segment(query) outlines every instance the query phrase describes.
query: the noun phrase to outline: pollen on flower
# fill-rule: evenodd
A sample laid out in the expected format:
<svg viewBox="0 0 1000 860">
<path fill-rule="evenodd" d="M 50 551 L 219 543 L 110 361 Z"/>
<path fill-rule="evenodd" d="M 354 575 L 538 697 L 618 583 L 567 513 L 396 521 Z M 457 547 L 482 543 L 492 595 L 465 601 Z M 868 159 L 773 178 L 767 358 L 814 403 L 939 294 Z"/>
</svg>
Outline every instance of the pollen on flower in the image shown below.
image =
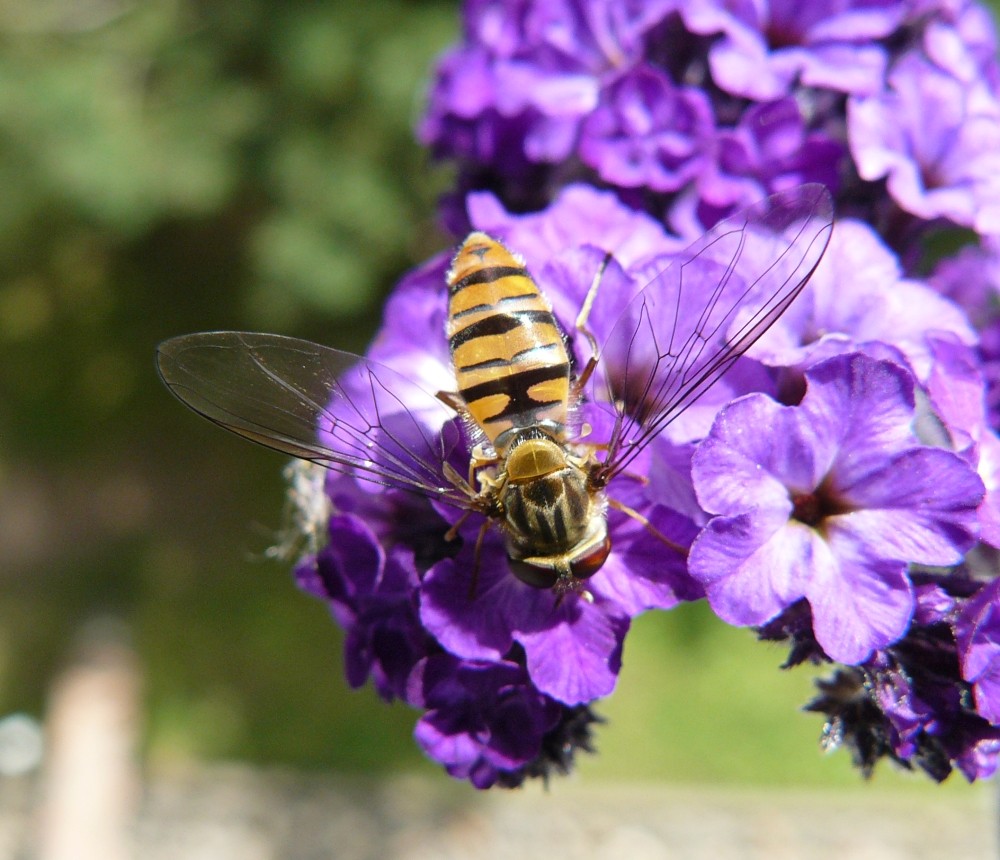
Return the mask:
<svg viewBox="0 0 1000 860">
<path fill-rule="evenodd" d="M 331 511 L 331 503 L 323 488 L 328 474 L 326 469 L 310 461 L 294 460 L 285 467 L 284 476 L 287 481 L 285 523 L 275 544 L 267 550 L 267 556 L 285 561 L 294 560 L 304 554 L 312 554 L 318 551 L 326 540 L 326 527 Z"/>
</svg>

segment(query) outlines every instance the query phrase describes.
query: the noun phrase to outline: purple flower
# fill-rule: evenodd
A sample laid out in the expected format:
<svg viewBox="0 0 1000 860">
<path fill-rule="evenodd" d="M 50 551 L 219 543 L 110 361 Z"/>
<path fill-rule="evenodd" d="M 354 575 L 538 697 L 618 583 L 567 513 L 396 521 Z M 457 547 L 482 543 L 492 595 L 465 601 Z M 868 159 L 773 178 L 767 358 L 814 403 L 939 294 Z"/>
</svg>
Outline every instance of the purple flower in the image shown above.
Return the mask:
<svg viewBox="0 0 1000 860">
<path fill-rule="evenodd" d="M 912 17 L 927 16 L 922 43 L 923 50 L 932 62 L 955 77 L 968 83 L 985 81 L 995 92 L 1000 84 L 1000 65 L 997 58 L 997 40 L 993 17 L 989 9 L 981 4 L 967 0 L 931 0 L 925 9 L 915 8 Z"/>
<path fill-rule="evenodd" d="M 1000 754 L 1000 729 L 973 702 L 960 660 L 979 612 L 996 596 L 984 597 L 984 592 L 993 590 L 958 573 L 935 576 L 918 575 L 914 591 L 916 600 L 912 624 L 903 638 L 870 656 L 858 666 L 838 668 L 830 678 L 817 680 L 820 693 L 806 708 L 827 716 L 821 742 L 826 749 L 847 747 L 864 776 L 870 776 L 879 760 L 886 757 L 907 769 L 917 766 L 938 782 L 946 779 L 956 766 L 969 781 L 988 778 L 995 772 Z M 786 667 L 807 660 L 822 662 L 827 659 L 813 637 L 808 607 L 803 601 L 760 629 L 761 638 L 770 641 L 791 641 L 792 651 Z"/>
<path fill-rule="evenodd" d="M 480 0 L 466 4 L 464 44 L 451 51 L 440 63 L 429 109 L 420 129 L 421 138 L 440 155 L 456 157 L 471 164 L 487 164 L 516 181 L 530 179 L 533 164 L 558 162 L 569 156 L 576 143 L 580 122 L 597 106 L 602 82 L 642 59 L 645 33 L 672 11 L 674 0 L 666 0 L 629 7 L 605 0 Z"/>
<path fill-rule="evenodd" d="M 992 24 L 979 3 L 916 3 L 899 0 L 848 0 L 820 7 L 783 0 L 756 4 L 693 0 L 620 5 L 606 1 L 483 0 L 466 5 L 464 41 L 442 60 L 421 133 L 438 155 L 459 161 L 461 192 L 488 189 L 517 210 L 543 208 L 568 178 L 611 184 L 621 199 L 660 218 L 667 212 L 673 228 L 692 239 L 735 208 L 797 183 L 819 181 L 838 191 L 851 213 L 873 219 L 886 215 L 864 182 L 888 178 L 890 192 L 915 223 L 891 222 L 911 251 L 921 238 L 920 219 L 948 218 L 981 231 L 997 232 L 997 98 L 1000 75 Z M 462 223 L 454 209 L 448 221 Z"/>
<path fill-rule="evenodd" d="M 977 713 L 995 725 L 1000 725 L 1000 579 L 995 579 L 982 587 L 963 607 L 956 625 L 956 637 L 961 663 L 962 677 L 973 686 Z"/>
<path fill-rule="evenodd" d="M 483 662 L 461 661 L 449 655 L 442 654 L 422 660 L 411 676 L 411 701 L 426 709 L 413 732 L 417 742 L 454 777 L 467 779 L 478 789 L 488 788 L 500 781 L 507 781 L 537 758 L 545 735 L 559 724 L 561 710 L 558 705 L 538 692 L 529 681 L 522 666 L 510 661 Z"/>
<path fill-rule="evenodd" d="M 602 179 L 625 188 L 646 188 L 656 191 L 676 191 L 705 170 L 715 131 L 714 120 L 707 95 L 697 88 L 675 86 L 666 74 L 649 65 L 639 65 L 618 78 L 602 92 L 600 102 L 583 123 L 579 146 L 580 156 Z"/>
<path fill-rule="evenodd" d="M 828 88 L 847 93 L 870 93 L 879 87 L 887 60 L 885 49 L 876 41 L 891 35 L 904 20 L 907 4 L 894 0 L 849 0 L 826 4 L 808 4 L 785 0 L 756 3 L 720 3 L 707 1 L 683 3 L 680 11 L 688 27 L 697 34 L 722 34 L 709 53 L 713 78 L 722 88 L 735 95 L 763 101 L 784 97 L 798 81 L 807 86 Z"/>
<path fill-rule="evenodd" d="M 605 181 L 617 189 L 622 199 L 657 215 L 689 199 L 693 188 L 706 197 L 698 234 L 739 205 L 748 205 L 769 193 L 814 180 L 836 186 L 844 154 L 842 97 L 797 99 L 792 87 L 783 85 L 756 106 L 719 90 L 707 75 L 710 45 L 713 58 L 741 40 L 737 33 L 752 25 L 707 3 L 675 1 L 621 5 L 600 0 L 548 3 L 525 1 L 468 3 L 465 40 L 442 60 L 421 133 L 438 155 L 459 160 L 462 190 L 497 189 L 505 203 L 521 209 L 543 207 L 567 175 Z M 801 52 L 792 65 L 838 63 L 836 43 L 851 43 L 833 77 L 838 84 L 858 71 L 857 56 L 876 56 L 879 83 L 885 52 L 866 43 L 866 32 L 845 37 L 850 15 L 826 25 L 780 9 L 774 15 L 797 20 L 809 31 L 802 38 L 833 41 Z M 891 31 L 898 15 L 884 10 L 865 16 L 865 28 Z M 785 44 L 773 53 L 779 65 L 793 55 Z M 727 30 L 724 39 L 698 36 Z M 789 83 L 799 71 L 788 66 Z M 787 20 L 775 25 L 785 33 Z M 453 210 L 449 220 L 461 223 Z"/>
<path fill-rule="evenodd" d="M 609 337 L 616 325 L 638 326 L 630 300 L 655 280 L 658 299 L 643 308 L 656 332 L 690 330 L 693 305 L 670 290 L 738 292 L 758 288 L 742 279 L 765 244 L 753 241 L 733 273 L 725 250 L 687 262 L 682 283 L 662 275 L 684 245 L 732 209 L 803 182 L 820 181 L 838 193 L 843 213 L 827 260 L 784 318 L 695 405 L 685 410 L 609 489 L 617 504 L 645 517 L 652 529 L 614 508 L 607 513 L 613 553 L 581 599 L 532 589 L 510 574 L 502 533 L 438 501 L 402 504 L 398 496 L 339 479 L 327 483 L 340 550 L 323 549 L 301 577 L 347 627 L 349 674 L 422 709 L 417 741 L 451 773 L 478 786 L 509 785 L 563 766 L 553 750 L 589 748 L 590 702 L 614 689 L 632 617 L 705 595 L 723 619 L 793 639 L 793 658 L 846 662 L 822 697 L 830 742 L 850 745 L 865 772 L 883 756 L 942 778 L 955 766 L 974 779 L 995 768 L 998 736 L 987 720 L 967 706 L 973 684 L 987 690 L 989 673 L 961 678 L 953 628 L 973 593 L 921 581 L 913 565 L 957 565 L 976 540 L 1000 544 L 1000 446 L 981 401 L 990 384 L 994 288 L 979 270 L 977 300 L 968 299 L 970 276 L 941 262 L 931 283 L 914 278 L 914 262 L 935 218 L 987 229 L 1000 196 L 992 161 L 996 71 L 992 34 L 973 4 L 847 1 L 820 9 L 780 1 L 751 6 L 692 0 L 627 5 L 606 0 L 473 0 L 465 5 L 465 40 L 442 61 L 421 133 L 437 154 L 459 161 L 458 192 L 447 202 L 449 224 L 485 230 L 518 251 L 550 300 L 578 369 L 591 355 L 573 324 L 599 267 L 605 270 L 588 324 L 603 348 L 592 386 L 641 415 L 648 392 L 627 387 L 659 353 Z M 400 283 L 369 356 L 432 392 L 452 386 L 441 286 L 448 261 L 439 256 Z M 472 438 L 440 408 L 413 409 L 404 390 L 391 429 L 392 455 L 406 461 L 408 447 L 439 451 L 464 475 Z M 576 418 L 598 442 L 612 432 L 601 396 L 579 405 Z M 739 317 L 709 332 L 706 350 L 747 322 Z M 872 183 L 882 178 L 905 216 Z M 685 241 L 663 231 L 664 218 Z"/>
<path fill-rule="evenodd" d="M 376 689 L 384 699 L 405 698 L 409 675 L 415 665 L 436 647 L 420 625 L 416 598 L 419 579 L 413 550 L 400 544 L 386 551 L 368 524 L 371 514 L 368 510 L 368 520 L 353 514 L 336 514 L 329 520 L 329 542 L 316 556 L 300 563 L 296 572 L 300 588 L 327 601 L 334 616 L 347 633 L 344 650 L 346 676 L 352 687 L 360 687 L 371 677 Z M 405 496 L 398 500 L 402 505 L 413 504 Z M 444 530 L 437 528 L 438 540 Z M 342 477 L 341 484 L 352 480 Z M 343 492 L 333 491 L 339 498 Z"/>
<path fill-rule="evenodd" d="M 693 475 L 699 501 L 714 517 L 691 547 L 689 572 L 703 584 L 714 611 L 733 624 L 761 624 L 804 597 L 810 603 L 816 640 L 830 658 L 845 663 L 857 663 L 904 634 L 914 609 L 913 590 L 906 573 L 908 564 L 954 565 L 973 543 L 977 529 L 976 510 L 984 492 L 979 478 L 956 454 L 919 445 L 910 428 L 913 417 L 913 385 L 910 376 L 898 366 L 858 354 L 835 357 L 807 371 L 807 393 L 798 407 L 784 407 L 761 395 L 748 395 L 724 409 L 694 456 Z"/>
<path fill-rule="evenodd" d="M 840 173 L 847 151 L 843 143 L 826 133 L 810 128 L 794 98 L 786 97 L 776 101 L 751 105 L 743 113 L 736 126 L 719 130 L 716 161 L 697 179 L 699 196 L 703 204 L 724 211 L 748 205 L 769 194 L 806 183 L 817 182 L 835 190 L 840 183 Z"/>
<path fill-rule="evenodd" d="M 510 574 L 501 538 L 494 530 L 488 531 L 481 546 L 475 590 L 471 590 L 470 571 L 475 570 L 474 547 L 479 526 L 471 525 L 463 530 L 464 546 L 458 555 L 435 564 L 425 576 L 420 591 L 421 620 L 425 628 L 451 653 L 468 660 L 498 660 L 516 646 L 522 651 L 528 675 L 539 691 L 571 707 L 611 694 L 621 667 L 622 647 L 632 616 L 652 607 L 667 608 L 702 595 L 699 587 L 688 578 L 684 553 L 670 550 L 656 537 L 627 516 L 613 511 L 608 518 L 613 544 L 612 554 L 601 570 L 588 582 L 588 599 L 566 598 L 527 586 Z M 651 503 L 639 489 L 630 494 L 620 488 L 615 495 L 646 515 L 655 527 L 681 547 L 689 544 L 697 531 L 686 516 Z"/>
<path fill-rule="evenodd" d="M 945 218 L 985 233 L 1000 232 L 1000 106 L 996 92 L 981 81 L 966 82 L 939 68 L 915 50 L 897 60 L 888 78 L 888 88 L 873 95 L 851 99 L 847 107 L 850 145 L 861 178 L 871 181 L 886 178 L 888 191 L 901 208 L 923 219 Z"/>
<path fill-rule="evenodd" d="M 756 358 L 774 367 L 808 366 L 831 356 L 855 350 L 878 349 L 874 342 L 896 348 L 920 381 L 926 380 L 932 367 L 933 350 L 927 336 L 950 334 L 963 344 L 974 344 L 977 336 L 963 310 L 921 282 L 903 278 L 898 259 L 869 225 L 852 219 L 840 219 L 835 226 L 828 253 L 804 293 L 766 335 L 753 353 Z"/>
<path fill-rule="evenodd" d="M 1000 427 L 1000 248 L 995 237 L 985 237 L 978 245 L 965 247 L 955 254 L 940 261 L 929 279 L 929 284 L 962 307 L 977 330 L 978 339 L 976 364 L 986 386 L 986 409 L 990 425 L 994 428 Z"/>
<path fill-rule="evenodd" d="M 575 597 L 561 600 L 556 594 L 528 587 L 510 574 L 501 538 L 491 529 L 481 547 L 477 579 L 473 593 L 470 573 L 475 567 L 474 549 L 478 524 L 465 535 L 464 550 L 454 559 L 442 560 L 427 573 L 421 588 L 421 622 L 449 652 L 468 660 L 500 660 L 517 642 L 524 650 L 527 670 L 537 689 L 568 705 L 582 704 L 611 693 L 620 670 L 622 644 L 629 625 L 629 616 L 620 606 L 600 596 L 597 582 L 587 590 L 599 592 L 592 603 Z"/>
</svg>

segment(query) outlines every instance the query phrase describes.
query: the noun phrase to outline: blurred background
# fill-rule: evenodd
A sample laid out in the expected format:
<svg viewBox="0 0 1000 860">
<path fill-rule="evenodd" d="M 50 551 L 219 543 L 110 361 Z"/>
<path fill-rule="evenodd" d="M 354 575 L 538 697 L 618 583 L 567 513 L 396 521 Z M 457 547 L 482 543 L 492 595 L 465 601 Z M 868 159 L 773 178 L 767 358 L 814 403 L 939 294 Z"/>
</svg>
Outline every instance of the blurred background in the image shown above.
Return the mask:
<svg viewBox="0 0 1000 860">
<path fill-rule="evenodd" d="M 424 760 L 410 738 L 415 713 L 347 688 L 341 676 L 341 636 L 323 605 L 296 590 L 289 565 L 266 557 L 283 523 L 283 458 L 221 432 L 182 408 L 159 383 L 152 363 L 156 342 L 178 333 L 219 328 L 281 331 L 361 353 L 377 324 L 382 301 L 401 273 L 449 244 L 433 220 L 435 198 L 450 183 L 447 171 L 430 163 L 412 135 L 434 58 L 459 35 L 457 2 L 269 2 L 265 0 L 0 0 L 0 857 L 28 856 L 25 840 L 41 839 L 50 856 L 60 856 L 58 833 L 105 771 L 124 821 L 172 785 L 204 784 L 198 774 L 282 774 L 286 782 L 330 777 L 347 785 L 427 785 L 460 808 L 477 800 Z M 698 785 L 723 792 L 757 789 L 888 793 L 985 810 L 981 794 L 954 776 L 943 790 L 884 768 L 864 786 L 844 754 L 820 755 L 820 718 L 796 712 L 813 695 L 808 671 L 780 672 L 783 654 L 713 620 L 701 605 L 641 619 L 627 644 L 619 690 L 599 709 L 609 722 L 598 731 L 599 756 L 582 761 L 572 787 Z M 257 856 L 220 850 L 204 856 Z"/>
</svg>

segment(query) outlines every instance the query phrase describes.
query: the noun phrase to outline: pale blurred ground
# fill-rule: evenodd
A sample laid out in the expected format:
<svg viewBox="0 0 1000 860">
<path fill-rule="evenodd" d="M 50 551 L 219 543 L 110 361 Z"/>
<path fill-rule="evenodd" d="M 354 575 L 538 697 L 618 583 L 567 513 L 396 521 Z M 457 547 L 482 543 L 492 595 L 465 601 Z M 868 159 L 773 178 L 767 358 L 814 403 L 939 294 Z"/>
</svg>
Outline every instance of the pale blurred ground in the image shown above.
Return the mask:
<svg viewBox="0 0 1000 860">
<path fill-rule="evenodd" d="M 971 792 L 965 804 L 952 795 L 940 801 L 928 796 L 868 797 L 862 792 L 842 793 L 733 790 L 659 785 L 613 785 L 576 780 L 513 792 L 476 793 L 441 779 L 407 778 L 367 782 L 244 768 L 219 766 L 154 776 L 144 784 L 139 812 L 124 834 L 128 855 L 145 860 L 305 860 L 309 858 L 426 860 L 516 858 L 520 860 L 643 860 L 647 858 L 815 860 L 904 860 L 996 857 L 995 820 L 988 791 Z M 32 805 L 38 788 L 28 780 L 8 780 L 0 791 L 0 859 L 50 857 L 34 853 L 38 844 Z M 105 856 L 82 852 L 73 857 Z"/>
<path fill-rule="evenodd" d="M 867 860 L 975 859 L 996 857 L 996 810 L 994 785 L 979 786 L 959 791 L 889 793 L 865 786 L 851 791 L 727 788 L 656 784 L 615 784 L 581 775 L 515 791 L 477 792 L 442 775 L 359 779 L 238 765 L 160 766 L 142 778 L 136 750 L 141 685 L 135 656 L 107 631 L 90 639 L 53 687 L 45 729 L 46 746 L 40 769 L 24 775 L 0 777 L 0 860 L 203 860 L 304 860 L 308 858 L 425 860 L 515 858 L 519 860 L 596 860 L 662 858 Z"/>
</svg>

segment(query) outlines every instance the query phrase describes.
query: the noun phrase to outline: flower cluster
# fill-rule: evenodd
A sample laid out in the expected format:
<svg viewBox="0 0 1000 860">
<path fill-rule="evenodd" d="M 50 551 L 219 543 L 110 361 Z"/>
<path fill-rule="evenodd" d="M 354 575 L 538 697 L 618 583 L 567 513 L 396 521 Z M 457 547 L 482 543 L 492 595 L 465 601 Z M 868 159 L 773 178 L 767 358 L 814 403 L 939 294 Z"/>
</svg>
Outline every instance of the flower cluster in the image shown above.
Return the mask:
<svg viewBox="0 0 1000 860">
<path fill-rule="evenodd" d="M 982 6 L 970 0 L 848 0 L 834 5 L 706 0 L 466 0 L 464 39 L 440 61 L 420 134 L 436 155 L 458 164 L 457 189 L 443 204 L 444 220 L 457 231 L 484 230 L 521 254 L 563 328 L 578 371 L 590 355 L 574 324 L 599 270 L 604 271 L 590 317 L 599 344 L 614 336 L 614 322 L 638 295 L 673 305 L 678 321 L 710 311 L 711 279 L 760 278 L 748 256 L 699 270 L 682 248 L 719 220 L 771 194 L 816 181 L 831 190 L 837 220 L 826 254 L 803 294 L 697 403 L 685 403 L 609 488 L 610 558 L 580 593 L 559 594 L 530 587 L 511 575 L 501 530 L 436 499 L 333 472 L 306 506 L 325 537 L 296 569 L 301 587 L 325 600 L 346 632 L 347 678 L 421 709 L 415 739 L 449 773 L 482 788 L 569 770 L 575 750 L 590 750 L 594 701 L 613 690 L 632 617 L 704 597 L 720 618 L 791 646 L 787 665 L 838 663 L 809 708 L 827 715 L 826 744 L 849 746 L 865 774 L 884 756 L 942 780 L 955 766 L 971 781 L 994 773 L 1000 752 L 1000 594 L 996 574 L 1000 529 L 1000 85 L 993 25 Z M 465 476 L 475 435 L 468 422 L 428 407 L 422 394 L 455 389 L 445 330 L 447 257 L 443 254 L 402 279 L 367 358 L 408 382 L 394 395 L 407 421 L 380 414 L 376 429 L 404 451 L 441 450 L 452 472 Z M 598 445 L 615 432 L 600 404 L 583 397 L 579 424 Z M 604 352 L 589 391 L 612 390 L 642 345 L 622 361 Z M 926 250 L 938 236 L 972 238 L 958 253 L 933 259 Z M 669 292 L 668 266 L 681 258 L 689 291 Z M 627 420 L 642 425 L 645 407 L 625 392 Z M 659 342 L 670 342 L 670 321 L 648 317 Z"/>
</svg>

